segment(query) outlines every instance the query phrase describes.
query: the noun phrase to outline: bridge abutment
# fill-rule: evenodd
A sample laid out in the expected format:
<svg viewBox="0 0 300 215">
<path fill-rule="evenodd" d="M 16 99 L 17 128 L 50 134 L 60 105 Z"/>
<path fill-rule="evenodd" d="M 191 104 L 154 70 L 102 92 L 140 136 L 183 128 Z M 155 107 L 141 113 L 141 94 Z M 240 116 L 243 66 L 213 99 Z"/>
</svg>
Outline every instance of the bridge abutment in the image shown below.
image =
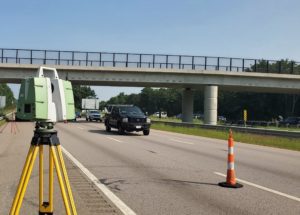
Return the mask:
<svg viewBox="0 0 300 215">
<path fill-rule="evenodd" d="M 217 124 L 217 120 L 218 96 L 218 86 L 205 86 L 204 91 L 204 124 L 212 125 L 216 125 Z"/>
<path fill-rule="evenodd" d="M 185 88 L 183 91 L 182 96 L 182 122 L 193 122 L 193 112 L 194 98 L 194 94 L 193 90 L 189 88 Z"/>
</svg>

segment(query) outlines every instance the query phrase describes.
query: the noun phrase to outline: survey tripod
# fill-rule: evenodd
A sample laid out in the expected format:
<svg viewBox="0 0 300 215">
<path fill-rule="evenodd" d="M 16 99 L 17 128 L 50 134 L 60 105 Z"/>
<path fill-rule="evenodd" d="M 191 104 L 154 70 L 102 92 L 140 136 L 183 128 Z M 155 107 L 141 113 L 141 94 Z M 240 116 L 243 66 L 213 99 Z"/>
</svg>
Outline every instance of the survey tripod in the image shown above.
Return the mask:
<svg viewBox="0 0 300 215">
<path fill-rule="evenodd" d="M 50 122 L 36 122 L 35 130 L 23 169 L 15 196 L 12 205 L 10 212 L 10 215 L 17 215 L 19 214 L 22 203 L 28 184 L 30 176 L 31 175 L 35 160 L 39 150 L 39 215 L 53 215 L 53 186 L 54 176 L 53 171 L 55 165 L 55 167 L 60 188 L 66 212 L 67 215 L 77 215 L 76 209 L 70 185 L 65 165 L 59 140 L 57 136 L 57 132 L 54 128 L 54 124 Z M 44 146 L 49 146 L 49 197 L 48 202 L 44 201 L 44 197 L 43 193 L 44 189 L 44 177 L 43 173 L 44 169 L 44 152 L 43 150 Z"/>
</svg>

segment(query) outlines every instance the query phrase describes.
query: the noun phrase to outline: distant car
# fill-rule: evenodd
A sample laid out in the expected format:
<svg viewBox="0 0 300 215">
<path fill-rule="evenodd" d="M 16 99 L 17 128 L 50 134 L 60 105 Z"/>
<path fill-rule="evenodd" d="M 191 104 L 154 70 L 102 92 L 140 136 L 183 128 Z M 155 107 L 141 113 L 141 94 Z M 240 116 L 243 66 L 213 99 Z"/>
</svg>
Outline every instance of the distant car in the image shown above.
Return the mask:
<svg viewBox="0 0 300 215">
<path fill-rule="evenodd" d="M 193 118 L 198 119 L 204 119 L 204 114 L 200 113 L 194 113 L 193 116 Z"/>
<path fill-rule="evenodd" d="M 81 113 L 79 112 L 75 112 L 75 118 L 71 121 L 77 121 L 77 118 L 81 118 Z"/>
<path fill-rule="evenodd" d="M 161 116 L 161 118 L 167 118 L 167 112 L 163 112 L 159 113 L 161 112 L 156 112 L 153 114 L 155 117 L 159 117 L 160 114 Z"/>
<path fill-rule="evenodd" d="M 102 118 L 100 112 L 96 110 L 90 110 L 92 111 L 87 111 L 86 116 L 86 121 L 98 121 L 102 122 Z"/>
<path fill-rule="evenodd" d="M 300 125 L 300 117 L 288 117 L 282 121 L 279 122 L 279 126 L 285 126 L 294 125 L 298 125 L 296 126 Z"/>
<path fill-rule="evenodd" d="M 218 121 L 222 122 L 226 122 L 226 117 L 222 116 L 218 116 Z"/>
<path fill-rule="evenodd" d="M 180 113 L 176 115 L 177 120 L 178 119 L 182 119 L 182 114 Z"/>
<path fill-rule="evenodd" d="M 77 118 L 81 118 L 81 112 L 75 112 L 75 117 Z"/>
</svg>

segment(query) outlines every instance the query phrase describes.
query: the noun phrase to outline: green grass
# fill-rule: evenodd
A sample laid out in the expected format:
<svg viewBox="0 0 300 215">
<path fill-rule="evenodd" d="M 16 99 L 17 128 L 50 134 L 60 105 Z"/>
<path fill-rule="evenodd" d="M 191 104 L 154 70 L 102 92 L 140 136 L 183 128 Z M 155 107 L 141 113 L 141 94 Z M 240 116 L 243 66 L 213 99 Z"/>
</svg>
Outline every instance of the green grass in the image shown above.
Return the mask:
<svg viewBox="0 0 300 215">
<path fill-rule="evenodd" d="M 15 111 L 15 108 L 14 107 L 10 107 L 10 108 L 1 109 L 0 115 L 4 115 L 13 112 L 11 111 Z M 4 119 L 2 120 L 0 120 L 0 126 L 1 126 L 6 123 L 6 120 Z"/>
<path fill-rule="evenodd" d="M 3 126 L 1 125 L 5 124 L 6 121 L 5 120 L 1 120 L 0 122 L 0 126 Z"/>
<path fill-rule="evenodd" d="M 285 127 L 267 126 L 254 126 L 253 128 L 267 129 L 271 129 L 283 131 L 299 131 L 300 133 L 300 126 L 299 128 L 295 127 Z M 168 122 L 182 122 L 181 119 L 178 119 L 174 117 L 159 118 L 157 117 L 151 116 L 150 119 L 155 121 Z M 203 124 L 203 121 L 199 119 L 193 119 L 193 123 L 196 124 Z M 220 122 L 218 122 L 218 125 L 224 125 L 224 123 Z"/>
<path fill-rule="evenodd" d="M 272 137 L 274 136 L 261 135 L 251 134 L 236 132 L 233 129 L 234 141 L 241 142 L 251 144 L 260 145 L 279 148 L 300 151 L 300 140 L 296 138 Z M 174 126 L 165 125 L 161 123 L 155 123 L 150 126 L 154 129 L 173 132 L 177 133 L 186 134 L 192 135 L 219 139 L 224 140 L 228 140 L 228 131 L 221 131 L 208 129 L 196 128 L 188 128 L 184 127 Z"/>
<path fill-rule="evenodd" d="M 149 118 L 152 120 L 166 122 L 182 122 L 182 120 L 174 117 L 160 118 L 152 116 Z M 193 123 L 198 124 L 203 124 L 203 121 L 199 119 L 193 119 Z"/>
</svg>

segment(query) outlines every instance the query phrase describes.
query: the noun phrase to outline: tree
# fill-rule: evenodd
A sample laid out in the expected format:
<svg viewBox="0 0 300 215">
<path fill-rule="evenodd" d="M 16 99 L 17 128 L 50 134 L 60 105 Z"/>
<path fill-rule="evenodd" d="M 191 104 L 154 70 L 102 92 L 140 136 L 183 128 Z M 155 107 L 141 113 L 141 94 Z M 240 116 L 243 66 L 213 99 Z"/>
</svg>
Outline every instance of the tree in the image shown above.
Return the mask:
<svg viewBox="0 0 300 215">
<path fill-rule="evenodd" d="M 15 99 L 13 93 L 9 87 L 8 88 L 7 84 L 0 84 L 0 96 L 6 96 L 6 108 L 10 108 L 15 107 Z"/>
<path fill-rule="evenodd" d="M 73 90 L 75 106 L 76 109 L 81 109 L 82 103 L 82 99 L 85 98 L 96 98 L 96 94 L 95 94 L 94 90 L 92 90 L 89 86 L 85 86 L 73 85 Z"/>
</svg>

